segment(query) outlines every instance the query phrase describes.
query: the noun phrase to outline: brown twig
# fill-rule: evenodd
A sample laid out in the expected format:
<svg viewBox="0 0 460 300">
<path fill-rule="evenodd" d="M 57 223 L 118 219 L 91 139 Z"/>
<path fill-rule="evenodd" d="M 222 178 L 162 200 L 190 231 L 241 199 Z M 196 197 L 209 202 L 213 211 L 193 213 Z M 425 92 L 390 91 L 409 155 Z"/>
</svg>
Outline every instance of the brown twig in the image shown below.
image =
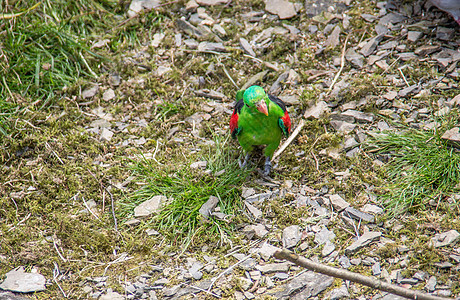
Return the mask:
<svg viewBox="0 0 460 300">
<path fill-rule="evenodd" d="M 302 118 L 300 122 L 294 131 L 289 137 L 277 151 L 276 151 L 271 160 L 272 161 L 284 151 L 287 147 L 295 138 L 298 135 L 305 124 L 305 122 Z"/>
<path fill-rule="evenodd" d="M 297 255 L 285 249 L 275 252 L 274 256 L 278 259 L 285 259 L 295 264 L 316 272 L 330 276 L 362 284 L 372 288 L 391 293 L 408 299 L 427 300 L 432 300 L 453 299 L 449 298 L 440 297 L 417 291 L 408 289 L 367 276 L 363 275 L 343 269 L 341 269 L 318 263 Z"/>
<path fill-rule="evenodd" d="M 313 152 L 313 150 L 310 151 L 310 152 L 313 157 L 315 161 L 315 166 L 317 171 L 320 172 L 319 167 L 319 163 L 317 158 Z"/>
<path fill-rule="evenodd" d="M 326 94 L 330 94 L 335 84 L 340 76 L 345 64 L 345 55 L 347 43 L 349 36 L 348 34 L 347 37 L 346 37 L 342 51 L 341 58 L 341 65 L 339 70 L 335 76 L 328 90 L 328 93 Z"/>
</svg>

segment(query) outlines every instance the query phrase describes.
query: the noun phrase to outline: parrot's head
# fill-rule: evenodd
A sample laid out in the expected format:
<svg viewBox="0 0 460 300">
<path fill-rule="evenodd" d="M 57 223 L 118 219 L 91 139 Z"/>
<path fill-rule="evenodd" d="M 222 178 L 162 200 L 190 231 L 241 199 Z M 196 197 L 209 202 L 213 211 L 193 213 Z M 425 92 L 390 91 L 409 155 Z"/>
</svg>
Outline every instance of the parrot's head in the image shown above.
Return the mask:
<svg viewBox="0 0 460 300">
<path fill-rule="evenodd" d="M 245 90 L 243 96 L 244 102 L 247 106 L 260 112 L 268 116 L 268 104 L 269 99 L 263 88 L 255 85 L 250 87 Z"/>
</svg>

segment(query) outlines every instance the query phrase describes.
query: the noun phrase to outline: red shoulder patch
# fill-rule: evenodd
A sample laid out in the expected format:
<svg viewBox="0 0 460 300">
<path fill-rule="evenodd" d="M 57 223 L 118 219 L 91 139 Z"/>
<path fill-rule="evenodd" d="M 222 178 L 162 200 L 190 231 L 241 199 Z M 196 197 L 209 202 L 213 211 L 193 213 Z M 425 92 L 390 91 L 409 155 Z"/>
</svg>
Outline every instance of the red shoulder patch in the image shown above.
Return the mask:
<svg viewBox="0 0 460 300">
<path fill-rule="evenodd" d="M 239 118 L 238 114 L 235 109 L 231 117 L 230 122 L 230 130 L 233 137 L 237 136 L 236 135 L 236 131 L 238 127 L 238 118 Z"/>
<path fill-rule="evenodd" d="M 287 129 L 288 134 L 290 133 L 291 129 L 291 121 L 287 111 L 286 109 L 284 116 L 283 115 L 282 120 L 284 124 L 284 125 Z"/>
</svg>

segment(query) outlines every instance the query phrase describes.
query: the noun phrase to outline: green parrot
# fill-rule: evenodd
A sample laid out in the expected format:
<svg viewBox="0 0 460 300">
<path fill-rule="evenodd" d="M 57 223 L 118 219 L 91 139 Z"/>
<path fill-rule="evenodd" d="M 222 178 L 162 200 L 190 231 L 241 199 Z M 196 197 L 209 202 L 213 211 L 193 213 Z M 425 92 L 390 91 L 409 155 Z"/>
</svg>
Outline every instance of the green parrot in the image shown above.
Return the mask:
<svg viewBox="0 0 460 300">
<path fill-rule="evenodd" d="M 282 135 L 288 136 L 291 129 L 291 121 L 284 103 L 278 98 L 272 95 L 267 95 L 262 87 L 254 85 L 244 90 L 239 90 L 236 96 L 237 102 L 230 120 L 230 130 L 233 138 L 237 138 L 246 155 L 243 163 L 239 165 L 243 168 L 246 166 L 251 152 L 254 150 L 254 146 L 265 146 L 264 154 L 266 158 L 264 169 L 264 175 L 267 176 L 271 170 L 271 159 L 280 142 Z"/>
</svg>

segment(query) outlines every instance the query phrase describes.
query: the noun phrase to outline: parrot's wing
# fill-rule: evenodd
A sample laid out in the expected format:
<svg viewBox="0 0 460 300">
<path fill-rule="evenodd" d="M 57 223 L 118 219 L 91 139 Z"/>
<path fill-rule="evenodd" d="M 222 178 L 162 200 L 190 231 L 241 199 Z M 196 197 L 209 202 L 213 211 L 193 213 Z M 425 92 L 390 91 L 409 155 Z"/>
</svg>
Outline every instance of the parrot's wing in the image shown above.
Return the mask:
<svg viewBox="0 0 460 300">
<path fill-rule="evenodd" d="M 272 95 L 268 95 L 269 99 L 281 108 L 284 113 L 284 115 L 280 117 L 279 121 L 279 125 L 285 135 L 288 136 L 291 130 L 291 121 L 287 111 L 285 103 L 280 99 L 277 97 Z"/>
</svg>

